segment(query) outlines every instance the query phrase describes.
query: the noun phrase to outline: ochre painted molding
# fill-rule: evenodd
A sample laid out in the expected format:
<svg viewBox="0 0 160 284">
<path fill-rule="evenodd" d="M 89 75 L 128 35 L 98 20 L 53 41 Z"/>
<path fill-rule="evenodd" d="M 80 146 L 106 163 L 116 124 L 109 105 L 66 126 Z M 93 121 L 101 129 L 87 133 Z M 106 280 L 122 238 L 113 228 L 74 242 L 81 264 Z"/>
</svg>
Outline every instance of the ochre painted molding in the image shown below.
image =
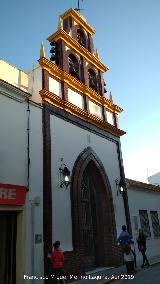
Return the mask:
<svg viewBox="0 0 160 284">
<path fill-rule="evenodd" d="M 56 95 L 46 90 L 42 90 L 39 92 L 44 102 L 46 102 L 57 107 L 58 108 L 62 109 L 69 113 L 82 119 L 90 123 L 95 125 L 100 128 L 111 133 L 116 136 L 119 137 L 125 134 L 125 132 L 100 119 L 94 115 L 91 114 L 86 111 L 81 109 L 78 107 L 67 101 L 65 101 Z"/>
<path fill-rule="evenodd" d="M 56 41 L 59 39 L 63 40 L 67 46 L 72 48 L 77 54 L 82 56 L 95 67 L 99 70 L 104 73 L 105 72 L 108 70 L 109 70 L 104 64 L 100 62 L 98 58 L 97 58 L 85 48 L 81 45 L 74 39 L 69 35 L 62 29 L 60 29 L 54 33 L 47 38 L 50 42 L 55 41 Z"/>
<path fill-rule="evenodd" d="M 100 105 L 105 107 L 108 110 L 112 112 L 117 114 L 122 112 L 124 110 L 123 109 L 116 105 L 110 100 L 105 98 L 100 95 L 95 91 L 91 88 L 82 83 L 70 74 L 65 71 L 61 70 L 58 66 L 47 59 L 45 58 L 40 58 L 39 60 L 39 64 L 40 64 L 42 68 L 48 71 L 50 75 L 59 80 L 64 82 L 75 91 L 85 95 L 90 99 L 96 103 Z"/>
<path fill-rule="evenodd" d="M 87 23 L 83 16 L 82 16 L 73 9 L 72 8 L 68 10 L 64 13 L 60 15 L 60 18 L 64 20 L 65 19 L 69 17 L 70 16 L 74 19 L 76 23 L 82 26 L 86 31 L 92 35 L 95 34 L 95 30 Z"/>
</svg>

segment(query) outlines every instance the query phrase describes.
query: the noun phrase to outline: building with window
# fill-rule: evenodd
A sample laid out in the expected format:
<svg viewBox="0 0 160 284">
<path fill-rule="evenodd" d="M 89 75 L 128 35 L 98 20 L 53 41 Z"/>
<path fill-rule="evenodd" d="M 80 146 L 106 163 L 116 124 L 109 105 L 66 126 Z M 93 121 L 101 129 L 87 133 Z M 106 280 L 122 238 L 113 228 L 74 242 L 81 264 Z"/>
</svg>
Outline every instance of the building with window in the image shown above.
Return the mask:
<svg viewBox="0 0 160 284">
<path fill-rule="evenodd" d="M 126 179 L 128 196 L 129 207 L 131 224 L 132 228 L 133 238 L 134 236 L 137 258 L 138 260 L 142 258 L 141 254 L 138 251 L 138 247 L 136 241 L 138 234 L 139 228 L 142 228 L 147 238 L 147 255 L 150 259 L 154 259 L 156 257 L 160 258 L 160 186 L 145 183 L 129 179 Z"/>
</svg>

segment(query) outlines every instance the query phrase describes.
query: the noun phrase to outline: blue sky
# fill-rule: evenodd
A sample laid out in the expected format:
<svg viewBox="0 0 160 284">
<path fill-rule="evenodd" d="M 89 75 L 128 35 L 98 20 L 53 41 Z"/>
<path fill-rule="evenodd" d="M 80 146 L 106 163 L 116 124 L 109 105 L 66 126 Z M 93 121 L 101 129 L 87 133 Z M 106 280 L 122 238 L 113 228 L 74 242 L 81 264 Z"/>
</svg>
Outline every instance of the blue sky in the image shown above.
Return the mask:
<svg viewBox="0 0 160 284">
<path fill-rule="evenodd" d="M 120 128 L 128 132 L 125 136 L 121 138 L 122 150 L 125 169 L 126 177 L 143 181 L 147 181 L 147 175 L 152 175 L 160 170 L 160 132 L 159 128 L 160 120 L 160 39 L 159 33 L 160 29 L 160 0 L 84 0 L 81 5 L 85 9 L 81 12 L 86 18 L 88 23 L 96 29 L 96 34 L 94 38 L 95 47 L 98 49 L 101 61 L 110 69 L 105 75 L 108 93 L 112 91 L 114 102 L 124 108 L 124 112 L 120 115 L 119 122 Z M 12 1 L 8 0 L 2 0 L 0 10 L 0 33 L 1 37 L 0 52 L 0 57 L 17 67 L 23 70 L 29 70 L 39 57 L 39 50 L 41 41 L 45 43 L 46 55 L 49 58 L 49 45 L 46 39 L 49 35 L 55 31 L 57 26 L 58 15 L 71 7 L 74 8 L 78 5 L 76 0 L 16 0 Z"/>
</svg>

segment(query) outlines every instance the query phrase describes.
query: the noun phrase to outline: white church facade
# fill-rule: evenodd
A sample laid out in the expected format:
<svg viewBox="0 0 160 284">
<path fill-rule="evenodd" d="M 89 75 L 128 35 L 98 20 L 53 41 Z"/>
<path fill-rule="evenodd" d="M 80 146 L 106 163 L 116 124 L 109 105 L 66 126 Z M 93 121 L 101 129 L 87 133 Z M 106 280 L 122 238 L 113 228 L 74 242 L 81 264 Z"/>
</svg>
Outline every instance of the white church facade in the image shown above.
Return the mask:
<svg viewBox="0 0 160 284">
<path fill-rule="evenodd" d="M 103 73 L 108 70 L 99 59 L 98 52 L 94 50 L 92 36 L 95 32 L 92 27 L 88 25 L 84 18 L 74 10 L 70 9 L 60 16 L 57 31 L 48 37 L 51 47 L 51 60 L 47 60 L 43 55 L 38 62 L 43 70 L 41 95 L 43 103 L 44 155 L 44 220 L 44 254 L 46 255 L 53 241 L 60 239 L 65 253 L 66 269 L 72 273 L 82 274 L 86 271 L 99 267 L 119 265 L 122 261 L 122 255 L 117 243 L 117 230 L 119 231 L 124 222 L 130 227 L 127 197 L 123 167 L 121 157 L 120 138 L 125 132 L 118 128 L 118 114 L 123 110 L 114 103 L 111 94 L 109 99 L 104 98 L 105 84 L 103 78 Z M 60 178 L 63 174 L 64 167 L 69 171 L 71 183 L 66 187 L 60 187 Z M 123 195 L 117 196 L 118 184 L 122 184 L 124 188 Z M 61 168 L 62 175 L 59 174 Z"/>
</svg>

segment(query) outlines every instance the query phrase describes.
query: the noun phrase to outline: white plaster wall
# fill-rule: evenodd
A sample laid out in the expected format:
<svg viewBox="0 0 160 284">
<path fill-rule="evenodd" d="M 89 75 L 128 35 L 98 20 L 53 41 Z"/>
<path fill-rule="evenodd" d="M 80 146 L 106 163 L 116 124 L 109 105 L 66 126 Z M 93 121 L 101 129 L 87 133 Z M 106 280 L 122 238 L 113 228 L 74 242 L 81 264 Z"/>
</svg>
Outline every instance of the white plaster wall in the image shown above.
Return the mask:
<svg viewBox="0 0 160 284">
<path fill-rule="evenodd" d="M 107 110 L 106 109 L 107 122 L 113 125 L 114 125 L 114 122 L 113 113 L 112 113 Z"/>
<path fill-rule="evenodd" d="M 42 88 L 42 69 L 38 62 L 37 64 L 33 65 L 32 69 L 27 72 L 28 74 L 28 81 L 29 79 L 28 86 L 28 91 L 32 96 L 32 101 L 36 102 L 37 103 L 41 104 L 42 100 L 40 94 L 39 96 L 39 92 Z"/>
<path fill-rule="evenodd" d="M 102 107 L 93 102 L 89 100 L 89 112 L 94 115 L 101 119 L 102 119 Z"/>
<path fill-rule="evenodd" d="M 115 179 L 120 177 L 118 158 L 117 152 L 117 148 L 115 143 L 98 136 L 61 119 L 51 115 L 51 120 L 50 124 L 51 130 L 51 158 L 52 180 L 53 209 L 53 241 L 57 240 L 61 240 L 63 250 L 68 251 L 72 250 L 72 233 L 71 210 L 70 189 L 65 190 L 59 189 L 59 168 L 61 164 L 61 158 L 63 158 L 63 161 L 72 172 L 73 167 L 76 160 L 78 156 L 86 147 L 91 146 L 98 156 L 102 162 L 104 166 L 109 179 L 110 185 L 111 183 L 113 197 L 115 210 L 117 230 L 118 234 L 120 232 L 122 224 L 125 224 L 125 218 L 123 201 L 121 195 L 117 195 L 115 183 Z M 90 139 L 87 137 L 90 136 Z"/>
<path fill-rule="evenodd" d="M 26 206 L 26 211 L 28 212 L 26 216 L 26 227 L 30 229 L 26 237 L 27 238 L 26 247 L 27 256 L 26 261 L 26 272 L 30 275 L 43 276 L 43 148 L 42 125 L 42 110 L 40 107 L 30 104 L 30 142 L 29 146 L 30 158 L 30 170 L 29 189 L 27 201 Z M 42 243 L 35 243 L 35 235 L 38 234 L 42 236 Z M 39 205 L 35 205 L 34 201 L 37 197 L 40 201 Z M 30 283 L 29 281 L 25 283 Z"/>
<path fill-rule="evenodd" d="M 0 129 L 1 133 L 0 138 L 0 161 L 1 159 L 0 168 L 0 183 L 8 183 L 20 185 L 26 185 L 27 181 L 27 176 L 26 172 L 27 168 L 27 125 L 26 108 L 26 104 L 18 102 L 14 100 L 0 94 Z"/>
<path fill-rule="evenodd" d="M 84 108 L 83 101 L 83 96 L 69 88 L 68 89 L 68 101 L 82 109 Z"/>
<path fill-rule="evenodd" d="M 61 84 L 61 83 L 53 78 L 49 77 L 49 91 L 54 93 L 55 94 L 60 97 L 62 97 Z"/>
<path fill-rule="evenodd" d="M 131 224 L 133 229 L 133 217 L 134 216 L 138 216 L 138 222 L 139 228 L 141 228 L 139 214 L 139 210 L 147 210 L 149 221 L 151 234 L 151 238 L 147 240 L 147 253 L 148 257 L 152 257 L 155 256 L 160 255 L 160 238 L 154 238 L 152 227 L 152 223 L 150 213 L 150 211 L 157 211 L 159 216 L 159 221 L 160 219 L 160 193 L 151 192 L 146 190 L 135 190 L 135 188 L 129 188 L 128 191 L 129 209 L 130 207 Z M 138 259 L 142 259 L 142 257 L 138 250 L 138 247 L 136 242 L 137 234 L 133 231 L 133 235 L 135 240 L 137 257 Z"/>
</svg>

